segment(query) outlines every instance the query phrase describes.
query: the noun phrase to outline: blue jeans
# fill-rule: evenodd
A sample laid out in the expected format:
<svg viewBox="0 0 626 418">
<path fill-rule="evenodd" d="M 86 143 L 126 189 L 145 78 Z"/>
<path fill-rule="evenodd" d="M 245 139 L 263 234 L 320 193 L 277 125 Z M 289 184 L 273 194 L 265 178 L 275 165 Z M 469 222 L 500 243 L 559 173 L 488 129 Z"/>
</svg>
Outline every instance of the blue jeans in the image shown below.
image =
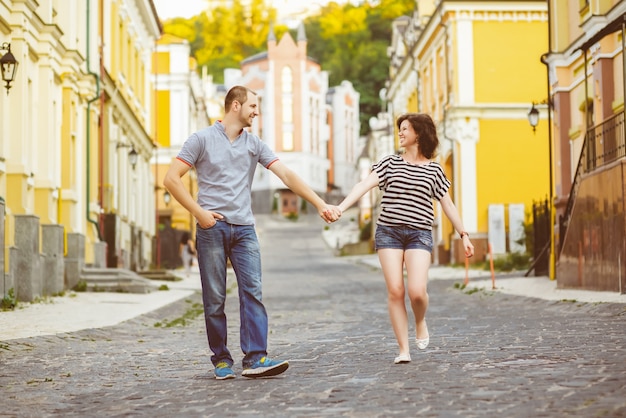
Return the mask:
<svg viewBox="0 0 626 418">
<path fill-rule="evenodd" d="M 377 250 L 386 248 L 407 250 L 412 249 L 419 249 L 432 252 L 433 244 L 432 231 L 412 228 L 406 225 L 396 226 L 377 225 L 375 235 L 375 249 Z"/>
<path fill-rule="evenodd" d="M 208 229 L 197 228 L 196 244 L 198 261 L 201 279 L 206 329 L 210 348 L 213 353 L 211 360 L 214 365 L 222 361 L 233 364 L 233 359 L 227 347 L 227 319 L 224 311 L 226 296 L 227 258 L 231 261 L 236 277 L 238 285 L 240 312 L 240 344 L 244 357 L 242 363 L 244 368 L 251 366 L 254 362 L 267 354 L 268 318 L 262 299 L 262 276 L 260 248 L 254 225 L 233 225 L 219 220 L 214 226 Z"/>
</svg>

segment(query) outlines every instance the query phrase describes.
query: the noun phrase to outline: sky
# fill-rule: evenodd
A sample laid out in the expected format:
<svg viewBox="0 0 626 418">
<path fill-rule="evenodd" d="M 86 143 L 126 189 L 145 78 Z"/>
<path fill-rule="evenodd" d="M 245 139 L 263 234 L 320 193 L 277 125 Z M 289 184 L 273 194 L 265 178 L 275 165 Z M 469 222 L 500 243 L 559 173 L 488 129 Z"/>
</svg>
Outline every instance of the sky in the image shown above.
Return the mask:
<svg viewBox="0 0 626 418">
<path fill-rule="evenodd" d="M 206 7 L 206 0 L 153 0 L 155 6 L 160 19 L 164 20 L 175 17 L 181 17 L 188 18 L 200 14 Z M 278 11 L 291 12 L 306 5 L 322 5 L 327 3 L 331 0 L 268 0 Z M 340 3 L 342 1 L 334 0 Z"/>
<path fill-rule="evenodd" d="M 188 18 L 197 15 L 205 8 L 206 4 L 205 0 L 153 0 L 155 6 L 160 19 L 163 20 L 175 17 L 181 17 Z"/>
</svg>

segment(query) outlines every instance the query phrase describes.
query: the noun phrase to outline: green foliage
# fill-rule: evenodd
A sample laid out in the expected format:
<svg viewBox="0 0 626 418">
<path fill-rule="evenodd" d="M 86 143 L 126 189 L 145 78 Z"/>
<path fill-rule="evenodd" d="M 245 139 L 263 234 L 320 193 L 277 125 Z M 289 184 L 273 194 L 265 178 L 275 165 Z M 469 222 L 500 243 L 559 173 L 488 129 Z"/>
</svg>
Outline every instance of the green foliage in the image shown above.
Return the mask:
<svg viewBox="0 0 626 418">
<path fill-rule="evenodd" d="M 391 41 L 392 22 L 398 17 L 411 14 L 415 6 L 415 0 L 382 0 L 378 1 L 364 1 L 358 6 L 345 2 L 332 1 L 322 8 L 319 14 L 308 18 L 304 22 L 307 39 L 307 54 L 319 63 L 324 71 L 328 71 L 330 87 L 338 85 L 344 80 L 349 80 L 360 95 L 360 107 L 361 135 L 366 134 L 369 127 L 368 120 L 382 110 L 379 93 L 388 77 L 389 67 L 387 48 Z M 266 0 L 253 0 L 248 13 L 240 0 L 234 0 L 231 7 L 220 6 L 190 19 L 178 18 L 164 22 L 164 32 L 189 40 L 192 55 L 196 57 L 200 68 L 205 67 L 216 83 L 224 82 L 223 71 L 227 68 L 239 68 L 241 61 L 254 55 L 267 50 L 267 40 L 271 25 L 276 21 L 276 10 L 268 5 Z M 274 32 L 278 41 L 289 30 L 285 25 L 274 25 Z M 295 40 L 295 31 L 291 31 Z"/>
<path fill-rule="evenodd" d="M 87 291 L 87 283 L 85 280 L 81 279 L 82 280 L 79 280 L 72 290 L 73 290 L 77 292 L 83 292 Z"/>
<path fill-rule="evenodd" d="M 0 310 L 3 311 L 14 310 L 16 306 L 16 299 L 13 288 L 10 288 L 7 293 L 0 302 Z"/>
<path fill-rule="evenodd" d="M 349 3 L 342 5 L 332 2 L 323 8 L 319 15 L 311 17 L 304 22 L 308 40 L 308 54 L 321 64 L 322 68 L 330 73 L 329 82 L 331 86 L 338 85 L 344 80 L 349 80 L 360 94 L 360 109 L 361 135 L 365 134 L 369 128 L 368 120 L 383 108 L 379 98 L 379 91 L 383 88 L 389 72 L 389 60 L 387 56 L 387 48 L 391 41 L 391 27 L 393 20 L 403 15 L 411 14 L 415 5 L 415 1 L 405 0 L 383 0 L 374 6 L 367 2 L 357 7 Z"/>
<path fill-rule="evenodd" d="M 199 67 L 206 67 L 209 74 L 213 76 L 214 82 L 220 83 L 224 82 L 223 71 L 227 68 L 239 68 L 241 61 L 267 49 L 267 40 L 271 25 L 276 19 L 276 10 L 266 4 L 266 0 L 252 0 L 249 10 L 244 7 L 241 0 L 234 0 L 231 7 L 219 6 L 206 13 L 188 19 L 178 18 L 164 22 L 164 32 L 188 40 L 190 45 L 191 53 L 197 60 Z M 289 29 L 283 25 L 274 26 L 274 32 L 278 38 Z"/>
<path fill-rule="evenodd" d="M 362 241 L 368 241 L 371 239 L 372 235 L 372 225 L 371 221 L 368 221 L 361 227 L 360 232 L 359 240 Z"/>
<path fill-rule="evenodd" d="M 494 270 L 503 272 L 507 272 L 519 270 L 525 270 L 529 268 L 530 264 L 530 255 L 527 253 L 512 252 L 500 257 L 494 258 Z"/>
<path fill-rule="evenodd" d="M 189 300 L 184 301 L 189 304 L 187 309 L 182 316 L 169 321 L 160 322 L 156 322 L 153 327 L 160 327 L 169 328 L 177 326 L 185 326 L 190 324 L 194 319 L 203 314 L 203 304 L 193 302 Z"/>
</svg>

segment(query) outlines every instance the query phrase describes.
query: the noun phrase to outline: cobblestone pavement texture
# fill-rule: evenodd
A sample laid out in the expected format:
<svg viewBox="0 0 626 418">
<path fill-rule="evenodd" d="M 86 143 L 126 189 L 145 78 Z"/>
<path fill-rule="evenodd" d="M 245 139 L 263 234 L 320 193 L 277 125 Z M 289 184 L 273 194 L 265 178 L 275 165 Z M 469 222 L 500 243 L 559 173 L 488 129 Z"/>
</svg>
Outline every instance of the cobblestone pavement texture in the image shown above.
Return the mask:
<svg viewBox="0 0 626 418">
<path fill-rule="evenodd" d="M 227 302 L 230 347 L 235 357 L 236 380 L 216 381 L 213 377 L 198 291 L 170 305 L 114 326 L 0 342 L 0 416 L 21 417 L 372 417 L 626 417 L 626 305 L 617 303 L 583 303 L 568 301 L 549 301 L 481 290 L 473 291 L 459 289 L 457 280 L 434 280 L 429 283 L 430 305 L 427 316 L 432 341 L 425 352 L 413 347 L 411 364 L 393 365 L 398 349 L 388 319 L 385 288 L 381 271 L 335 256 L 319 237 L 323 224 L 318 218 L 304 217 L 296 222 L 267 218 L 259 227 L 264 266 L 264 299 L 270 318 L 270 357 L 290 360 L 290 370 L 278 377 L 254 380 L 241 377 L 237 291 L 233 280 Z"/>
</svg>

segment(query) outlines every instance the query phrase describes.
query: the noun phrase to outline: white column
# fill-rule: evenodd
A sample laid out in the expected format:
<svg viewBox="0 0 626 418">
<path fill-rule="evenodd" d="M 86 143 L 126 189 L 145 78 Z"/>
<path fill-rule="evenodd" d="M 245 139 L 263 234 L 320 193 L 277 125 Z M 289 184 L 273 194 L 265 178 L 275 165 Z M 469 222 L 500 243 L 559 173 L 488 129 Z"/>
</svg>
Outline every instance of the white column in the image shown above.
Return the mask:
<svg viewBox="0 0 626 418">
<path fill-rule="evenodd" d="M 457 204 L 466 230 L 474 232 L 478 230 L 477 194 L 476 144 L 478 141 L 478 120 L 474 118 L 467 120 L 461 119 L 457 121 L 457 135 L 455 139 L 459 142 L 459 158 L 455 158 L 456 163 L 454 179 L 456 183 L 458 200 Z"/>
</svg>

